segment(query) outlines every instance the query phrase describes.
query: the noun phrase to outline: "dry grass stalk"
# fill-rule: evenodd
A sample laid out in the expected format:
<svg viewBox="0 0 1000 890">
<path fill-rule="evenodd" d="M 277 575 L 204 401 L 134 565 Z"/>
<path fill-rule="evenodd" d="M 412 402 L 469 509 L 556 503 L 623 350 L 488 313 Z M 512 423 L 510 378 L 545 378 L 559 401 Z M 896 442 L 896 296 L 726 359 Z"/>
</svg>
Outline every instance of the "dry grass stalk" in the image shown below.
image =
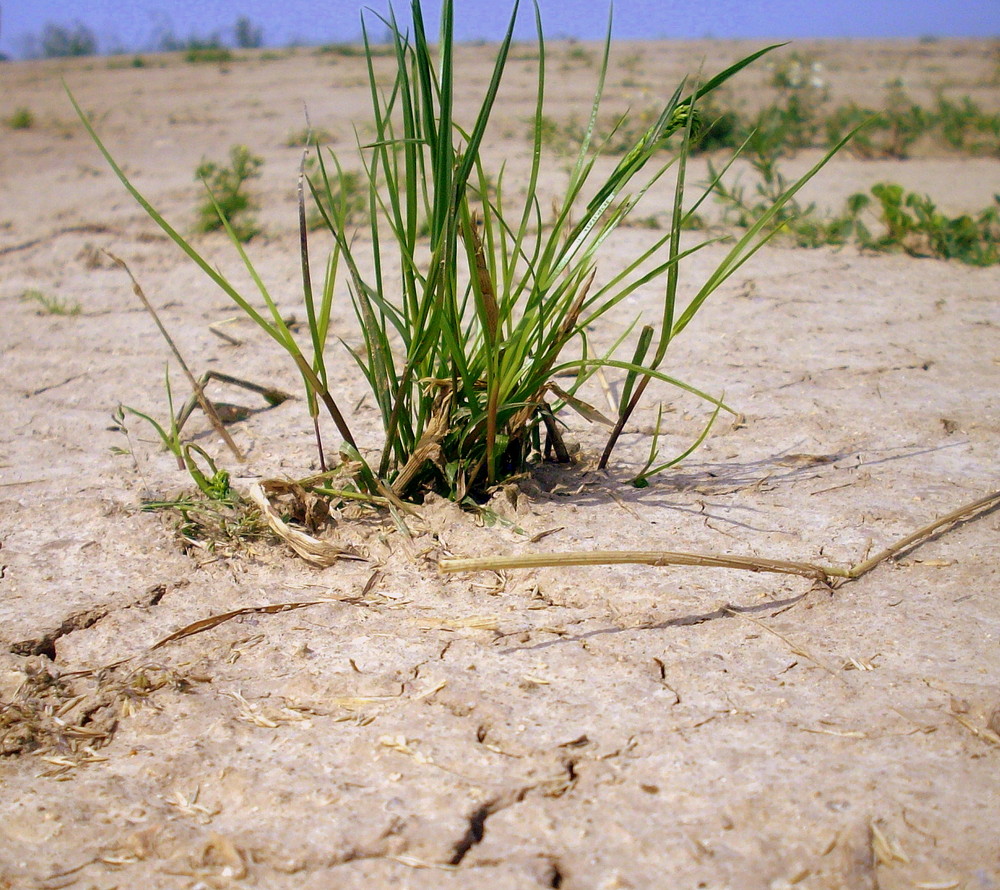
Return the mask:
<svg viewBox="0 0 1000 890">
<path fill-rule="evenodd" d="M 356 603 L 360 601 L 356 598 L 329 598 L 316 600 L 281 603 L 262 606 L 246 607 L 210 616 L 192 623 L 164 637 L 150 647 L 150 651 L 160 648 L 172 642 L 213 628 L 234 618 L 250 614 L 274 614 L 317 605 L 338 602 Z"/>
<path fill-rule="evenodd" d="M 954 526 L 990 512 L 1000 505 L 1000 490 L 953 511 L 913 532 L 872 557 L 847 568 L 803 562 L 702 553 L 667 551 L 601 551 L 536 554 L 480 558 L 442 558 L 439 562 L 440 570 L 448 573 L 474 571 L 500 571 L 519 568 L 536 568 L 556 566 L 634 564 L 657 566 L 684 565 L 725 568 L 757 572 L 801 575 L 830 585 L 858 579 L 885 561 Z"/>
<path fill-rule="evenodd" d="M 342 559 L 364 559 L 350 548 L 341 547 L 322 540 L 293 527 L 284 521 L 276 509 L 272 506 L 262 485 L 256 482 L 250 486 L 248 494 L 251 500 L 257 505 L 271 530 L 300 556 L 309 563 L 321 567 L 327 567 Z"/>
</svg>

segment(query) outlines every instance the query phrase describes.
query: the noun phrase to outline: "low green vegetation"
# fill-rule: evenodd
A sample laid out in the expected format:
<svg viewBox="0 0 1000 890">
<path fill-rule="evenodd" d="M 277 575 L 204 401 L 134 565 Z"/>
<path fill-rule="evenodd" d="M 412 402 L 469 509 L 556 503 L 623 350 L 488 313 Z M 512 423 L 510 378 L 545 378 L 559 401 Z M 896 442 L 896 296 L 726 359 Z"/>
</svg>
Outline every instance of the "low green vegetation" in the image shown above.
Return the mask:
<svg viewBox="0 0 1000 890">
<path fill-rule="evenodd" d="M 306 127 L 290 133 L 285 141 L 285 146 L 290 147 L 318 146 L 331 143 L 335 141 L 333 134 L 322 128 L 316 128 Z"/>
<path fill-rule="evenodd" d="M 122 55 L 112 56 L 108 61 L 107 66 L 110 70 L 117 70 L 129 68 L 143 68 L 147 67 L 147 63 L 143 56 L 139 55 L 135 55 L 130 57 Z"/>
<path fill-rule="evenodd" d="M 985 266 L 1000 263 L 1000 195 L 995 195 L 992 205 L 974 215 L 949 217 L 940 212 L 929 196 L 906 192 L 900 184 L 880 183 L 872 187 L 869 194 L 855 194 L 849 200 L 845 218 L 849 220 L 855 237 L 863 248 L 880 251 L 900 251 L 916 257 L 935 257 L 943 259 L 957 259 L 970 265 Z"/>
<path fill-rule="evenodd" d="M 241 242 L 248 241 L 261 231 L 253 214 L 257 204 L 247 185 L 250 180 L 259 177 L 263 159 L 251 153 L 246 145 L 236 145 L 230 148 L 228 165 L 205 161 L 196 170 L 196 178 L 204 183 L 208 191 L 208 197 L 199 207 L 196 231 L 208 232 L 226 228 Z"/>
<path fill-rule="evenodd" d="M 37 314 L 41 315 L 78 316 L 81 312 L 81 305 L 76 301 L 67 300 L 44 292 L 37 289 L 28 289 L 22 294 L 21 301 L 34 303 L 38 305 Z"/>
<path fill-rule="evenodd" d="M 814 204 L 804 205 L 794 199 L 784 204 L 780 212 L 770 217 L 775 233 L 801 247 L 838 246 L 853 242 L 866 251 L 903 252 L 915 257 L 955 259 L 970 265 L 986 266 L 1000 263 L 1000 195 L 996 195 L 992 205 L 976 213 L 950 217 L 941 212 L 929 196 L 907 191 L 896 183 L 877 183 L 866 193 L 855 193 L 848 198 L 842 211 L 834 215 L 820 216 Z M 744 228 L 755 225 L 772 205 L 774 196 L 789 187 L 775 160 L 757 158 L 750 161 L 758 179 L 752 191 L 739 184 L 718 186 L 715 194 L 723 206 L 724 223 Z M 710 165 L 710 178 L 718 175 Z"/>
<path fill-rule="evenodd" d="M 360 58 L 389 57 L 395 55 L 394 49 L 391 44 L 379 44 L 356 42 L 336 42 L 319 45 L 314 51 L 314 55 L 350 58 Z"/>
<path fill-rule="evenodd" d="M 34 125 L 35 119 L 33 112 L 27 107 L 22 106 L 17 108 L 6 121 L 8 127 L 12 129 L 19 130 L 29 129 Z"/>
<path fill-rule="evenodd" d="M 849 151 L 860 158 L 907 159 L 917 150 L 1000 158 L 1000 113 L 986 111 L 968 96 L 956 99 L 940 96 L 933 106 L 925 107 L 912 100 L 898 81 L 889 86 L 882 108 L 849 103 L 830 107 L 825 90 L 813 79 L 802 80 L 801 71 L 812 70 L 801 65 L 790 72 L 787 65 L 776 69 L 773 82 L 787 85 L 778 89 L 778 99 L 752 113 L 725 103 L 715 95 L 706 98 L 699 107 L 699 127 L 694 140 L 694 149 L 701 153 L 741 150 L 768 157 L 786 156 L 808 148 L 826 149 L 840 142 L 846 134 L 862 128 L 850 142 Z M 595 137 L 611 153 L 623 153 L 656 109 L 650 106 L 623 117 L 604 117 L 597 122 Z M 561 122 L 548 117 L 545 123 L 552 146 L 570 154 L 589 122 L 573 118 Z"/>
<path fill-rule="evenodd" d="M 234 61 L 234 55 L 230 48 L 209 42 L 203 45 L 199 43 L 187 47 L 184 54 L 185 61 L 191 63 L 226 63 Z"/>
</svg>

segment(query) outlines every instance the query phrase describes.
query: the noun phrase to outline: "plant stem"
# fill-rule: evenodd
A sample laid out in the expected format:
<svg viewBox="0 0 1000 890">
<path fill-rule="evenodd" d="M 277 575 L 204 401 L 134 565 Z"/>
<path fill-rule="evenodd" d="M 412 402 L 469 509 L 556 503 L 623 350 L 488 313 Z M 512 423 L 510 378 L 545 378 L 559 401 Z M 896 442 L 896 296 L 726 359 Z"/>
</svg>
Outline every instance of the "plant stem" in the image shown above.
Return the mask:
<svg viewBox="0 0 1000 890">
<path fill-rule="evenodd" d="M 872 557 L 848 568 L 793 561 L 703 553 L 668 551 L 601 551 L 530 554 L 515 556 L 476 558 L 444 558 L 439 561 L 440 570 L 447 573 L 473 571 L 500 571 L 519 568 L 537 568 L 551 566 L 631 564 L 656 566 L 685 565 L 726 568 L 757 572 L 801 575 L 827 584 L 839 578 L 842 583 L 858 579 L 885 561 L 929 538 L 941 530 L 961 522 L 969 521 L 1000 506 L 1000 490 L 957 509 L 911 533 Z"/>
</svg>

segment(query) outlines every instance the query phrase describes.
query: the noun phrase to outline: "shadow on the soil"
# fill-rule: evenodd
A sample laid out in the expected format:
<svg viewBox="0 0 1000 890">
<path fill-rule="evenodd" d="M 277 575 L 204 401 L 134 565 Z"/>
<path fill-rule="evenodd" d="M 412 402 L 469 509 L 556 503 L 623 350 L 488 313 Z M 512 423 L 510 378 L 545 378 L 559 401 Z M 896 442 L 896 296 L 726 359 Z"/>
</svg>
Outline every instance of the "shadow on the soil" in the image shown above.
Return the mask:
<svg viewBox="0 0 1000 890">
<path fill-rule="evenodd" d="M 859 469 L 922 456 L 967 444 L 964 440 L 933 446 L 903 446 L 872 454 L 859 451 L 817 455 L 792 453 L 787 450 L 766 458 L 750 461 L 685 463 L 684 469 L 667 472 L 658 477 L 646 488 L 637 488 L 631 484 L 632 476 L 623 469 L 598 470 L 588 466 L 546 463 L 537 468 L 525 488 L 529 495 L 539 495 L 557 503 L 564 499 L 582 507 L 605 507 L 613 504 L 652 507 L 715 520 L 733 527 L 759 532 L 777 531 L 726 515 L 711 512 L 712 508 L 741 512 L 748 518 L 761 513 L 752 506 L 707 501 L 704 497 L 721 497 L 750 489 L 767 490 L 813 479 L 850 484 L 851 474 Z M 694 503 L 674 498 L 691 493 L 702 496 Z"/>
<path fill-rule="evenodd" d="M 596 637 L 630 632 L 662 630 L 677 627 L 687 627 L 722 619 L 736 617 L 743 614 L 752 614 L 776 610 L 783 611 L 801 602 L 817 588 L 813 587 L 802 593 L 779 600 L 774 600 L 751 606 L 724 604 L 711 611 L 685 615 L 662 621 L 641 623 L 636 625 L 601 628 L 577 634 L 564 634 L 555 639 L 524 646 L 511 646 L 499 651 L 503 654 L 544 649 L 563 644 L 582 642 Z"/>
</svg>

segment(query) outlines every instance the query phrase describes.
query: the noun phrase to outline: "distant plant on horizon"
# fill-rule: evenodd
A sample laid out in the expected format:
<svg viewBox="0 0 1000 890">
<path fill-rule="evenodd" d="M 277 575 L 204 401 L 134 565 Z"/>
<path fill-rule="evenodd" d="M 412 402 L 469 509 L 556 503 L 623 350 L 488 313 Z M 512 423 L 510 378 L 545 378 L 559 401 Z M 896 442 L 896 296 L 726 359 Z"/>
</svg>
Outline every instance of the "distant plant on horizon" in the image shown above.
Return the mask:
<svg viewBox="0 0 1000 890">
<path fill-rule="evenodd" d="M 46 24 L 43 29 L 40 42 L 41 55 L 46 58 L 79 57 L 97 54 L 98 48 L 97 40 L 92 30 L 77 20 L 72 26 L 66 26 L 50 23 Z"/>
<path fill-rule="evenodd" d="M 263 44 L 263 30 L 260 26 L 254 25 L 250 18 L 246 16 L 241 16 L 237 20 L 234 26 L 234 34 L 235 44 L 237 48 L 245 49 L 260 48 Z"/>
</svg>

